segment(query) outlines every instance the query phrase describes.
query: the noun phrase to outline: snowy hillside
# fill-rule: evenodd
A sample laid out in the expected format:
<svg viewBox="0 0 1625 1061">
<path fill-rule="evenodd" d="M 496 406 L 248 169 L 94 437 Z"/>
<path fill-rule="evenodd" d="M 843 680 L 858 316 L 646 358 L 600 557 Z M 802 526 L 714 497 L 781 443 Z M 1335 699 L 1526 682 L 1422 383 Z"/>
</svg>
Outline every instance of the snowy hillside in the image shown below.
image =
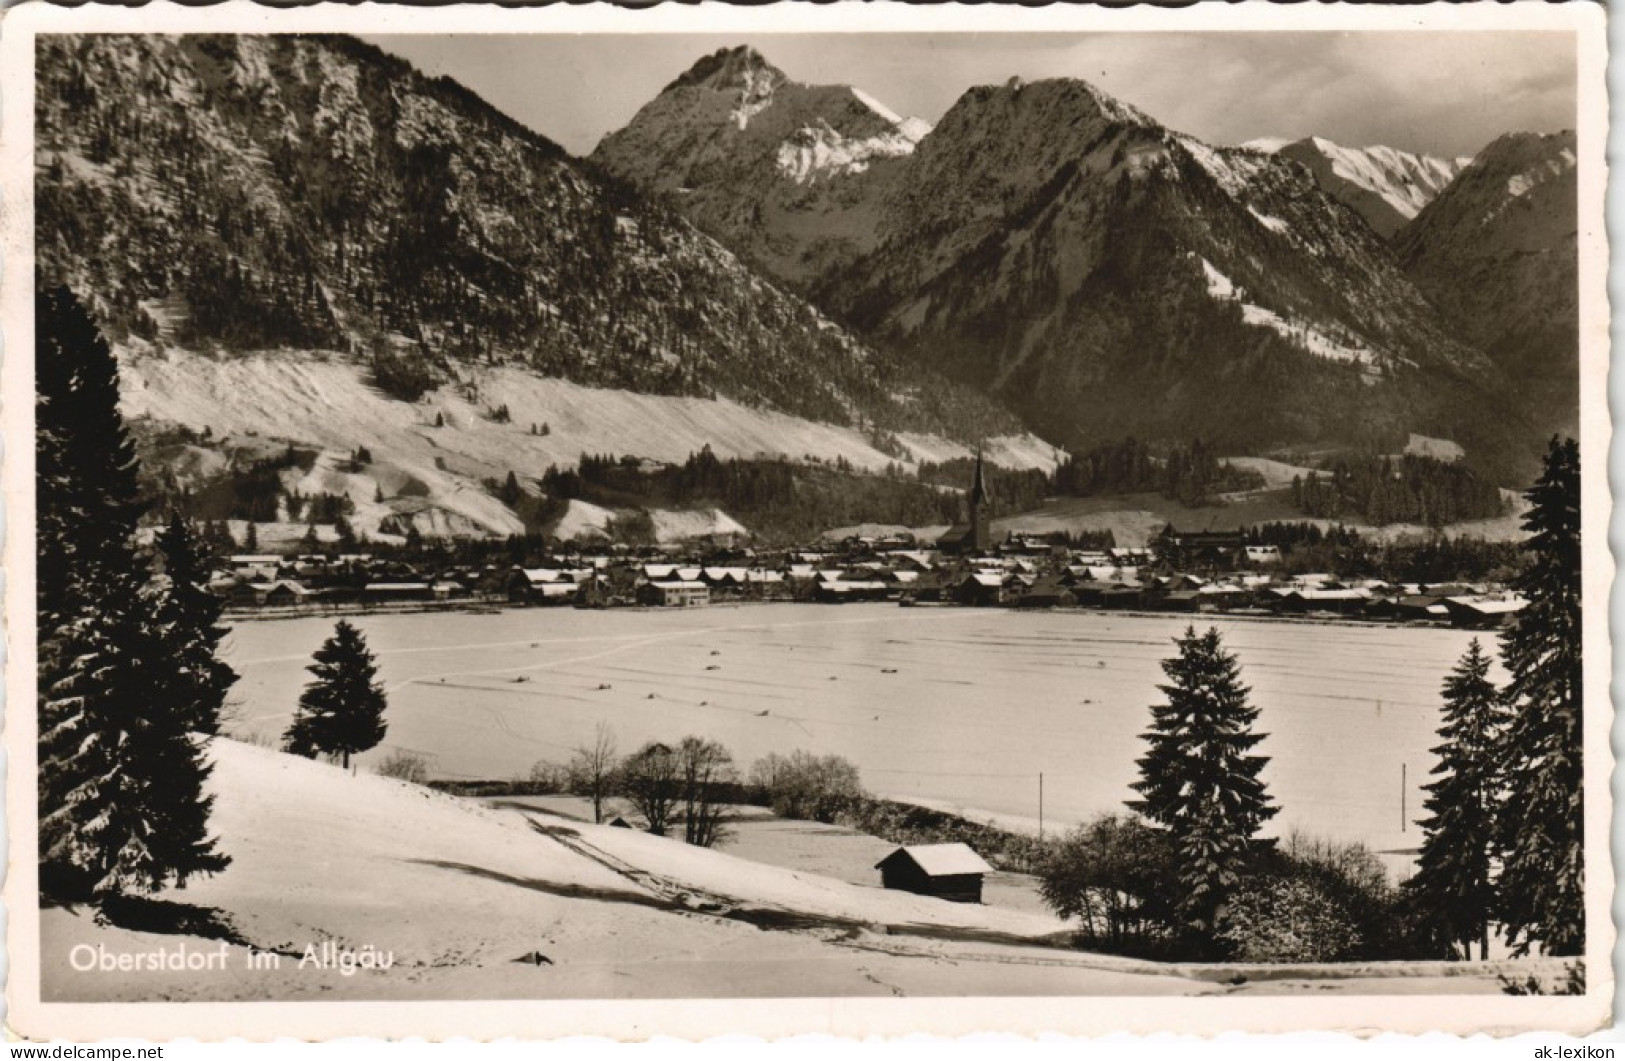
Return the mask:
<svg viewBox="0 0 1625 1061">
<path fill-rule="evenodd" d="M 233 863 L 224 872 L 157 897 L 218 926 L 211 937 L 97 923 L 88 911 L 53 908 L 41 912 L 42 996 L 60 1001 L 346 999 L 701 998 L 938 995 L 1131 995 L 1216 993 L 1241 969 L 1167 965 L 1081 952 L 1054 943 L 1065 924 L 1043 913 L 951 903 L 766 865 L 628 830 L 570 822 L 519 809 L 496 809 L 400 782 L 221 739 L 211 742 L 212 827 Z M 1494 990 L 1496 964 L 1384 963 L 1362 966 L 1245 967 L 1250 990 L 1303 990 L 1379 993 L 1439 990 L 1453 977 L 1455 990 Z M 225 971 L 74 973 L 66 955 L 80 944 L 140 953 L 163 948 L 228 953 Z M 278 955 L 271 968 L 247 969 L 248 948 Z M 341 962 L 363 955 L 368 961 L 346 973 Z"/>
<path fill-rule="evenodd" d="M 289 442 L 321 451 L 313 469 L 285 472 L 284 488 L 306 495 L 343 494 L 355 504 L 352 526 L 373 535 L 381 524 L 408 522 L 426 536 L 520 533 L 524 524 L 481 484 L 514 471 L 525 482 L 537 479 L 551 466 L 573 466 L 583 454 L 629 455 L 676 464 L 708 445 L 720 458 L 766 455 L 848 462 L 857 469 L 880 470 L 897 461 L 855 428 L 820 423 L 718 399 L 650 395 L 581 385 L 504 366 L 473 368 L 412 404 L 389 398 L 368 384 L 364 370 L 344 356 L 261 351 L 222 359 L 172 349 L 162 355 L 125 350 L 122 359 L 124 410 L 140 431 L 178 424 L 209 435 L 214 444 L 170 453 L 167 462 L 182 485 L 195 484 L 222 470 L 224 449 L 273 452 Z M 1053 469 L 1058 452 L 1029 435 L 990 439 L 988 459 L 1007 467 Z M 655 513 L 655 528 L 661 540 L 742 530 L 735 521 L 712 513 Z M 904 434 L 897 441 L 917 459 L 938 461 L 971 455 L 968 446 L 939 436 Z M 566 513 L 559 537 L 586 536 L 605 527 L 612 513 L 578 503 Z M 370 451 L 372 462 L 355 469 L 349 458 L 359 445 Z M 507 421 L 489 415 L 498 407 L 510 410 Z M 288 532 L 296 539 L 304 528 L 295 522 Z"/>
<path fill-rule="evenodd" d="M 955 980 L 973 993 L 1019 993 L 1022 985 L 1107 993 L 1203 993 L 1213 986 L 1153 970 L 1144 963 L 1027 945 L 1064 927 L 1053 918 L 944 902 L 792 872 L 610 827 L 563 825 L 430 792 L 420 787 L 219 739 L 213 742 L 215 808 L 211 823 L 233 865 L 167 898 L 218 911 L 245 944 L 284 955 L 275 971 L 244 971 L 239 956 L 230 975 L 187 973 L 75 976 L 63 954 L 78 942 L 175 946 L 180 939 L 100 926 L 64 910 L 47 910 L 42 935 L 46 996 L 105 1000 L 160 995 L 169 999 L 276 998 L 559 998 L 787 996 L 922 993 Z M 325 942 L 358 952 L 364 947 L 390 955 L 390 968 L 353 973 L 297 966 L 308 945 Z M 873 941 L 862 950 L 837 944 L 855 931 Z M 973 942 L 992 934 L 1008 940 L 1002 947 Z M 216 948 L 213 942 L 190 938 L 193 947 Z"/>
<path fill-rule="evenodd" d="M 712 398 L 834 424 L 945 434 L 968 441 L 1017 428 L 1017 421 L 981 396 L 868 345 L 669 210 L 602 175 L 451 81 L 427 78 L 402 61 L 345 36 L 50 36 L 41 40 L 37 221 L 41 278 L 79 291 L 113 339 L 230 356 L 280 348 L 340 351 L 369 366 L 391 393 L 408 400 L 474 366 L 504 365 L 589 386 L 663 395 Z M 860 139 L 895 127 L 848 90 L 846 105 L 876 128 L 842 132 Z M 750 103 L 736 120 L 755 129 L 771 111 L 749 118 Z"/>
</svg>

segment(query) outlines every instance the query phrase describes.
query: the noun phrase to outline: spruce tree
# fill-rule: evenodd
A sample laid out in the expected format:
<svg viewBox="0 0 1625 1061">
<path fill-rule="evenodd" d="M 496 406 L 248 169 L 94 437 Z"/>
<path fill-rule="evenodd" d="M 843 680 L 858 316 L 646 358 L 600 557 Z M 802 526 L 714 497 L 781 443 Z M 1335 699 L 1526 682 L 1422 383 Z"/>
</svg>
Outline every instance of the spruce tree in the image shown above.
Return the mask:
<svg viewBox="0 0 1625 1061">
<path fill-rule="evenodd" d="M 185 721 L 191 731 L 208 735 L 217 735 L 227 692 L 238 675 L 216 654 L 228 629 L 219 623 L 226 602 L 207 589 L 207 565 L 200 541 L 186 520 L 176 511 L 156 539 L 163 561 L 163 576 L 152 586 L 149 631 L 158 639 L 168 665 L 163 684 L 148 691 L 152 699 Z"/>
<path fill-rule="evenodd" d="M 377 746 L 388 729 L 383 717 L 388 702 L 376 678 L 375 660 L 359 630 L 344 620 L 339 620 L 334 633 L 315 653 L 313 663 L 307 668 L 314 678 L 301 695 L 298 710 L 283 738 L 283 750 L 312 758 L 319 754 L 339 755 L 344 767 L 349 767 L 351 755 Z"/>
<path fill-rule="evenodd" d="M 1479 942 L 1481 958 L 1487 957 L 1489 926 L 1494 914 L 1495 890 L 1492 874 L 1493 829 L 1500 791 L 1499 743 L 1506 720 L 1504 702 L 1487 676 L 1490 662 L 1476 637 L 1443 685 L 1444 717 L 1439 733 L 1442 743 L 1432 751 L 1440 758 L 1432 773 L 1438 779 L 1423 787 L 1430 793 L 1423 805 L 1430 815 L 1421 824 L 1425 833 L 1417 872 L 1405 885 L 1411 908 L 1433 943 L 1470 957 L 1472 943 Z"/>
<path fill-rule="evenodd" d="M 36 432 L 37 622 L 42 646 L 74 610 L 69 598 L 81 599 L 115 572 L 132 572 L 139 566 L 131 539 L 143 509 L 136 474 L 136 455 L 118 408 L 118 372 L 111 350 L 93 321 L 70 291 L 60 288 L 36 294 Z"/>
<path fill-rule="evenodd" d="M 1139 761 L 1140 779 L 1133 786 L 1142 796 L 1128 805 L 1167 830 L 1177 852 L 1182 893 L 1176 907 L 1199 936 L 1211 934 L 1217 909 L 1243 869 L 1260 826 L 1277 812 L 1258 777 L 1268 758 L 1251 753 L 1264 736 L 1251 731 L 1258 712 L 1250 706 L 1235 657 L 1224 650 L 1216 628 L 1200 636 L 1188 627 L 1184 636 L 1175 640 L 1179 653 L 1161 664 L 1171 683 L 1159 686 L 1168 703 L 1152 707 L 1152 728 L 1143 735 L 1150 749 Z"/>
<path fill-rule="evenodd" d="M 1501 922 L 1517 953 L 1525 953 L 1537 941 L 1549 955 L 1578 955 L 1585 949 L 1584 896 L 1583 718 L 1581 632 L 1580 468 L 1578 444 L 1552 438 L 1542 476 L 1526 494 L 1531 506 L 1523 521 L 1529 565 L 1513 584 L 1529 601 L 1502 636 L 1503 661 L 1511 677 L 1506 693 L 1513 712 L 1502 749 L 1507 788 L 1515 796 L 1506 801 L 1497 823 L 1497 841 L 1503 867 L 1499 881 Z"/>
<path fill-rule="evenodd" d="M 206 831 L 211 800 L 201 790 L 210 770 L 191 732 L 193 717 L 152 692 L 177 685 L 176 646 L 164 643 L 155 624 L 147 564 L 134 545 L 134 529 L 141 510 L 133 450 L 118 408 L 118 367 L 104 338 L 72 294 L 61 289 L 36 295 L 38 626 L 39 761 L 38 765 L 40 885 L 43 897 L 57 901 L 109 900 L 128 893 L 151 891 L 227 865 Z"/>
</svg>

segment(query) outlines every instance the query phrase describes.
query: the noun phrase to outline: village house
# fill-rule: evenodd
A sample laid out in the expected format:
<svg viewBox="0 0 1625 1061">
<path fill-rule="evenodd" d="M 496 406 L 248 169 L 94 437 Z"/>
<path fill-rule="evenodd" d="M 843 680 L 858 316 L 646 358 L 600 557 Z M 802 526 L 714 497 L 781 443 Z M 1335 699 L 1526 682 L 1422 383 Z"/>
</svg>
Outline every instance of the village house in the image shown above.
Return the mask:
<svg viewBox="0 0 1625 1061">
<path fill-rule="evenodd" d="M 971 606 L 990 606 L 1003 603 L 1006 596 L 1004 580 L 1000 575 L 991 572 L 979 571 L 965 575 L 954 588 L 954 598 L 958 603 Z"/>
<path fill-rule="evenodd" d="M 1451 623 L 1455 626 L 1476 629 L 1493 629 L 1504 625 L 1521 610 L 1528 606 L 1528 600 L 1522 597 L 1508 594 L 1501 596 L 1456 596 L 1444 598 L 1442 602 L 1447 611 Z"/>
<path fill-rule="evenodd" d="M 636 597 L 638 604 L 660 607 L 701 607 L 710 604 L 710 590 L 705 583 L 695 580 L 648 581 L 638 587 Z"/>
</svg>

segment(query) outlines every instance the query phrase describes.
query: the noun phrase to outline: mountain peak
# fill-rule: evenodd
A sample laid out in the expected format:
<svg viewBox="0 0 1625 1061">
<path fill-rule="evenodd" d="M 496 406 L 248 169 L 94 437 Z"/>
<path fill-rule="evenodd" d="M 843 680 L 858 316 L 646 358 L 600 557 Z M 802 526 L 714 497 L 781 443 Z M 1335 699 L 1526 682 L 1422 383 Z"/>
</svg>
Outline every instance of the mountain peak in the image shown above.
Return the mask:
<svg viewBox="0 0 1625 1061">
<path fill-rule="evenodd" d="M 738 88 L 751 92 L 782 83 L 788 79 L 784 73 L 770 63 L 752 46 L 741 45 L 720 49 L 700 59 L 689 69 L 668 86 L 665 91 L 686 87 L 707 87 L 724 90 Z"/>
<path fill-rule="evenodd" d="M 1000 86 L 983 86 L 969 91 L 960 99 L 987 102 L 999 102 L 1012 106 L 1047 111 L 1073 110 L 1081 104 L 1090 107 L 1110 122 L 1133 125 L 1157 126 L 1154 119 L 1089 82 L 1079 78 L 1051 78 L 1029 82 L 1016 75 Z"/>
<path fill-rule="evenodd" d="M 1359 212 L 1376 232 L 1389 239 L 1411 220 L 1448 185 L 1465 166 L 1463 159 L 1443 159 L 1384 146 L 1347 147 L 1320 136 L 1312 136 L 1280 145 L 1273 153 L 1308 167 L 1322 189 Z"/>
</svg>

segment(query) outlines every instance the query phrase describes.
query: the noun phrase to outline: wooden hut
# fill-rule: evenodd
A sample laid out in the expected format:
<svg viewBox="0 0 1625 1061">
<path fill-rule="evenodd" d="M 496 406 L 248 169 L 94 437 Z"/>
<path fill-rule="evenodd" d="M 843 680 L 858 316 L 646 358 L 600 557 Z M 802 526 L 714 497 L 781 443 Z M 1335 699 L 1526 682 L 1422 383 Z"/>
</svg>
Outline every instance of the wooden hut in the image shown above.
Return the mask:
<svg viewBox="0 0 1625 1061">
<path fill-rule="evenodd" d="M 981 903 L 983 875 L 993 870 L 974 850 L 964 843 L 944 843 L 901 847 L 875 865 L 881 871 L 883 886 L 888 889 L 901 890 L 957 902 Z"/>
</svg>

